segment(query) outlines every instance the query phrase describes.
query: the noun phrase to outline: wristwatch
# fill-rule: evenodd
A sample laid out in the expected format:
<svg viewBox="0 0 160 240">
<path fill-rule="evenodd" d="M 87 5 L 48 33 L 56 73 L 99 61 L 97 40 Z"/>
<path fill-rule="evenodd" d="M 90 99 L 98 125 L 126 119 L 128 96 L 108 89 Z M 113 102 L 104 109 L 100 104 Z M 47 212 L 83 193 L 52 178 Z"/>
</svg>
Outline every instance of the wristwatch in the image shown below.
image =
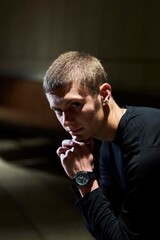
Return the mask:
<svg viewBox="0 0 160 240">
<path fill-rule="evenodd" d="M 88 185 L 91 181 L 95 179 L 95 174 L 92 172 L 82 171 L 80 171 L 76 173 L 73 178 L 73 182 L 76 186 L 80 188 Z"/>
</svg>

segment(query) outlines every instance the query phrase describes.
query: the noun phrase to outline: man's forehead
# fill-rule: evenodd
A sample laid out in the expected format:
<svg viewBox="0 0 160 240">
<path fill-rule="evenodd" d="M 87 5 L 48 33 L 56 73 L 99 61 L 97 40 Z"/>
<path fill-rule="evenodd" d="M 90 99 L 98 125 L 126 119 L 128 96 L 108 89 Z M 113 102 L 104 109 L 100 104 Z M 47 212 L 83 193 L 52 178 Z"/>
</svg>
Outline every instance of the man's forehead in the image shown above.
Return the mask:
<svg viewBox="0 0 160 240">
<path fill-rule="evenodd" d="M 68 104 L 72 102 L 73 101 L 84 101 L 84 99 L 81 95 L 75 94 L 69 94 L 69 93 L 64 95 L 60 95 L 54 92 L 55 93 L 47 93 L 46 95 L 48 100 L 50 104 L 51 109 L 52 108 L 60 106 L 64 105 L 63 106 Z"/>
<path fill-rule="evenodd" d="M 60 87 L 53 91 L 52 94 L 59 97 L 66 98 L 84 97 L 87 97 L 85 96 L 90 95 L 86 88 L 82 87 L 84 88 L 80 87 L 81 86 L 77 83 L 78 84 L 74 83 L 69 87 Z"/>
</svg>

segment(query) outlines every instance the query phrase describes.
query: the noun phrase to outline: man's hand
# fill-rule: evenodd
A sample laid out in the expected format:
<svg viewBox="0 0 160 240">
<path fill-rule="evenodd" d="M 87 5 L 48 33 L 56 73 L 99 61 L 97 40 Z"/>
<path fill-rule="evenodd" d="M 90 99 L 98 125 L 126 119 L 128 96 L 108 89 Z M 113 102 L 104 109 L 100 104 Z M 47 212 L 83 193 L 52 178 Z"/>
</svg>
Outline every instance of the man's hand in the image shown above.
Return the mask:
<svg viewBox="0 0 160 240">
<path fill-rule="evenodd" d="M 93 155 L 92 151 L 93 147 L 93 141 L 92 139 L 86 142 L 78 142 L 74 140 L 68 139 L 62 141 L 62 146 L 57 149 L 57 155 L 60 157 L 61 163 L 67 175 L 71 178 L 78 172 L 81 171 L 93 171 Z"/>
</svg>

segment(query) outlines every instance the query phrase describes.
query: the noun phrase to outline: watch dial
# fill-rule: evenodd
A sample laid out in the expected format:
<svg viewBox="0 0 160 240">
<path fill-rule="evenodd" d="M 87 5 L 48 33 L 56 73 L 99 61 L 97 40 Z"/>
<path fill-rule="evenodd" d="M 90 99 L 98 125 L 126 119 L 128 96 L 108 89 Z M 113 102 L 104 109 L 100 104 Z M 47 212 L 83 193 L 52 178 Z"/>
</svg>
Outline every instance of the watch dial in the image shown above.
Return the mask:
<svg viewBox="0 0 160 240">
<path fill-rule="evenodd" d="M 87 173 L 85 172 L 81 172 L 77 173 L 76 177 L 76 181 L 78 185 L 83 186 L 87 185 L 87 184 L 89 181 L 89 177 Z"/>
</svg>

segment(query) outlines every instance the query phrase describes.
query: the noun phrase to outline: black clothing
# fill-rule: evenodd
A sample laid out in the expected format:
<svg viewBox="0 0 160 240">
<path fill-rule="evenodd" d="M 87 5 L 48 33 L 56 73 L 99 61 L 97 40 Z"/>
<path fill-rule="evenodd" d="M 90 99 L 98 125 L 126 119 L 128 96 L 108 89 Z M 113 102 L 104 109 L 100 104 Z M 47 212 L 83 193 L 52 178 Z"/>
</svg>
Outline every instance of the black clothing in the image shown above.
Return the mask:
<svg viewBox="0 0 160 240">
<path fill-rule="evenodd" d="M 97 189 L 87 194 L 83 198 L 79 198 L 76 203 L 82 214 L 86 223 L 87 227 L 96 240 L 113 240 L 136 239 L 134 240 L 160 239 L 160 154 L 160 110 L 158 109 L 141 107 L 135 107 L 127 106 L 127 110 L 120 120 L 114 141 L 110 143 L 106 142 L 102 143 L 100 160 L 99 164 L 100 170 L 100 188 Z"/>
</svg>

